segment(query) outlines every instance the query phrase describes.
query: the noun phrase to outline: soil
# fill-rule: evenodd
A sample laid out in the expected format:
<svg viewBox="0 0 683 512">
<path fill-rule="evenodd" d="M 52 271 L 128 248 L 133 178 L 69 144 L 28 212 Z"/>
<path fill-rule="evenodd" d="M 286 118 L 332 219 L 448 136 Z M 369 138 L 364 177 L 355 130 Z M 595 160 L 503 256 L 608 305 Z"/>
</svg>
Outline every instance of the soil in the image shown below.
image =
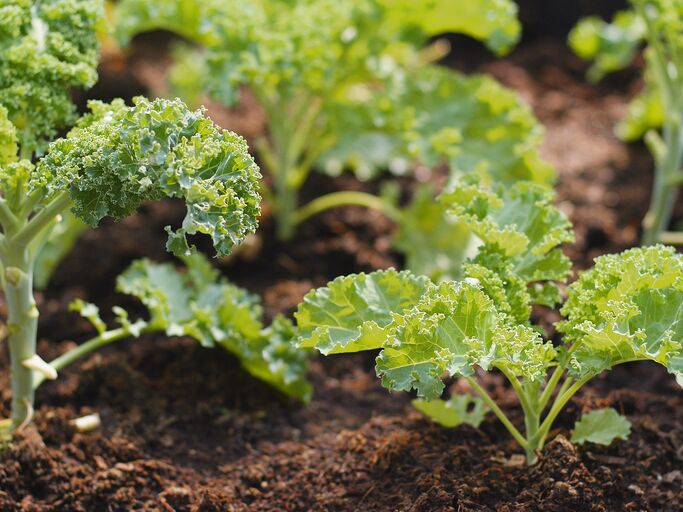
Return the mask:
<svg viewBox="0 0 683 512">
<path fill-rule="evenodd" d="M 191 340 L 149 336 L 107 347 L 38 390 L 35 425 L 20 432 L 0 456 L 0 511 L 353 511 L 560 511 L 683 510 L 683 394 L 663 368 L 644 364 L 623 366 L 594 380 L 563 412 L 536 466 L 526 467 L 514 442 L 491 414 L 480 427 L 438 428 L 410 407 L 408 394 L 390 394 L 380 386 L 368 354 L 314 359 L 310 374 L 316 393 L 308 407 L 283 397 L 244 372 L 230 355 L 217 350 L 206 350 Z M 652 162 L 642 145 L 626 146 L 613 136 L 612 127 L 639 85 L 636 71 L 630 70 L 597 86 L 584 82 L 585 67 L 554 38 L 527 43 L 500 61 L 473 49 L 459 65 L 468 71 L 486 71 L 521 93 L 547 129 L 542 154 L 559 169 L 558 203 L 576 224 L 577 244 L 566 249 L 579 269 L 589 266 L 594 256 L 637 245 L 640 220 L 647 207 Z M 402 265 L 401 257 L 390 249 L 391 223 L 378 214 L 352 208 L 327 213 L 303 225 L 294 242 L 276 242 L 271 219 L 266 211 L 259 234 L 234 257 L 216 263 L 235 282 L 261 295 L 269 318 L 279 312 L 290 313 L 307 290 L 343 273 Z M 48 290 L 37 295 L 41 311 L 39 352 L 49 358 L 93 334 L 87 323 L 65 312 L 67 303 L 77 296 L 89 299 L 106 311 L 116 303 L 135 309 L 128 299 L 112 293 L 114 277 L 138 256 L 165 260 L 163 225 L 180 223 L 184 208 L 174 201 L 144 205 L 137 215 L 86 233 L 59 270 Z M 582 411 L 609 405 L 628 415 L 634 427 L 630 438 L 605 447 L 590 444 L 576 448 L 567 441 L 569 430 Z M 129 65 L 104 62 L 102 83 L 118 83 L 128 95 L 149 89 L 162 59 L 134 56 Z M 254 108 L 227 111 L 213 104 L 210 113 L 229 128 L 241 127 L 253 137 L 264 125 Z M 521 421 L 513 394 L 494 373 L 480 379 L 517 424 Z M 314 176 L 303 194 L 309 196 L 337 188 L 375 189 L 378 184 Z M 0 355 L 0 414 L 8 414 L 9 396 L 7 354 Z M 78 433 L 70 421 L 91 412 L 99 412 L 103 425 L 96 432 Z M 100 89 L 93 93 L 105 98 L 123 91 Z M 456 381 L 449 384 L 460 390 L 467 384 Z"/>
</svg>

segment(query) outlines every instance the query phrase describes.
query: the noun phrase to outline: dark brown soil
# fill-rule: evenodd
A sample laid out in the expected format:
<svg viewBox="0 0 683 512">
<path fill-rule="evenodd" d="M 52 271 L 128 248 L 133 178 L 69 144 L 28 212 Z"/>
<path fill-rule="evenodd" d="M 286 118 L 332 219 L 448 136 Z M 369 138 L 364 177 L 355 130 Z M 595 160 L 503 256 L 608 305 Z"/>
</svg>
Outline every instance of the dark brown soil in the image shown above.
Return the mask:
<svg viewBox="0 0 683 512">
<path fill-rule="evenodd" d="M 316 396 L 306 408 L 281 396 L 242 371 L 230 355 L 201 348 L 190 340 L 149 336 L 107 348 L 38 390 L 35 427 L 20 432 L 0 458 L 0 511 L 64 511 L 197 510 L 208 511 L 460 511 L 491 510 L 560 511 L 683 510 L 683 393 L 662 368 L 649 365 L 627 365 L 595 380 L 562 414 L 537 466 L 525 467 L 517 447 L 491 414 L 479 430 L 466 426 L 448 430 L 432 425 L 411 408 L 408 394 L 388 394 L 375 378 L 372 359 L 363 354 L 315 359 L 311 371 Z M 524 45 L 505 60 L 473 59 L 468 68 L 489 71 L 528 100 L 547 129 L 544 155 L 559 168 L 558 202 L 576 224 L 577 244 L 567 249 L 580 268 L 587 267 L 594 256 L 637 244 L 639 220 L 646 208 L 651 163 L 642 146 L 626 147 L 612 135 L 612 128 L 637 84 L 631 72 L 598 87 L 584 83 L 584 67 L 555 40 Z M 381 216 L 353 208 L 328 213 L 304 225 L 293 243 L 276 243 L 267 211 L 258 237 L 235 257 L 217 263 L 232 280 L 262 295 L 267 313 L 290 312 L 306 291 L 342 273 L 401 265 L 401 259 L 390 250 L 391 224 Z M 179 223 L 184 212 L 178 203 L 164 202 L 145 206 L 138 215 L 87 233 L 60 269 L 49 289 L 41 295 L 40 352 L 48 356 L 63 352 L 71 342 L 92 334 L 85 323 L 65 312 L 67 301 L 79 296 L 98 303 L 104 311 L 115 304 L 131 304 L 110 292 L 116 275 L 135 257 L 166 258 L 162 225 Z M 627 414 L 633 423 L 632 437 L 606 448 L 593 445 L 575 448 L 565 440 L 582 410 L 610 405 Z M 482 375 L 482 381 L 517 422 L 521 420 L 512 394 L 496 375 Z M 96 410 L 102 417 L 102 429 L 85 435 L 75 431 L 69 421 Z M 354 180 L 314 177 L 305 195 L 319 194 L 323 189 L 358 187 Z M 9 402 L 7 356 L 0 356 L 0 413 L 6 415 Z M 238 111 L 213 113 L 231 128 L 243 122 L 249 108 Z M 146 82 L 137 74 L 138 88 Z"/>
</svg>

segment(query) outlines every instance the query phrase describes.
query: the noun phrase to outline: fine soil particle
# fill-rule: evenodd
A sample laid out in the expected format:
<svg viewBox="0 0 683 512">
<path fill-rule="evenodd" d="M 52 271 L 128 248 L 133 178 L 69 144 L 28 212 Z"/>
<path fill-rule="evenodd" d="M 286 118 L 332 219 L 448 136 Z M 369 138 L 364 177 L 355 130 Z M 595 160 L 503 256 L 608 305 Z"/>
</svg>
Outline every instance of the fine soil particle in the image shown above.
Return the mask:
<svg viewBox="0 0 683 512">
<path fill-rule="evenodd" d="M 35 426 L 18 433 L 0 456 L 0 511 L 129 511 L 133 510 L 270 511 L 454 511 L 683 510 L 683 394 L 663 368 L 641 364 L 624 366 L 594 380 L 562 413 L 536 466 L 526 467 L 517 446 L 491 414 L 478 430 L 467 426 L 447 430 L 432 424 L 411 408 L 408 394 L 390 394 L 378 384 L 371 355 L 363 354 L 314 359 L 310 375 L 316 394 L 307 407 L 283 397 L 245 373 L 231 356 L 218 350 L 207 350 L 190 340 L 149 336 L 108 347 L 39 389 Z M 637 244 L 640 219 L 647 205 L 650 162 L 642 146 L 625 146 L 612 135 L 612 128 L 637 85 L 632 74 L 596 87 L 584 83 L 584 67 L 557 42 L 543 41 L 521 47 L 505 60 L 475 59 L 469 70 L 487 71 L 518 91 L 530 103 L 547 129 L 543 155 L 559 169 L 558 203 L 576 223 L 577 245 L 566 250 L 582 269 L 597 255 Z M 293 243 L 276 242 L 267 211 L 259 234 L 232 258 L 216 262 L 229 278 L 263 296 L 267 316 L 291 311 L 307 290 L 343 273 L 401 265 L 401 259 L 390 247 L 391 222 L 378 215 L 351 208 L 327 213 L 303 225 Z M 75 297 L 85 297 L 107 311 L 117 303 L 136 310 L 130 300 L 112 293 L 115 276 L 135 258 L 170 259 L 164 251 L 163 225 L 180 223 L 184 208 L 174 201 L 145 205 L 137 215 L 85 234 L 44 293 L 39 294 L 41 354 L 51 357 L 93 333 L 85 322 L 66 312 L 66 304 Z M 630 438 L 605 447 L 590 445 L 574 447 L 567 441 L 572 424 L 588 409 L 611 406 L 628 415 L 634 426 Z M 480 379 L 517 424 L 521 421 L 515 400 L 498 375 L 487 374 Z M 362 187 L 374 191 L 376 183 L 360 185 L 348 178 L 329 179 L 315 175 L 303 195 L 309 197 L 334 188 Z M 103 420 L 99 432 L 76 433 L 70 420 L 97 411 Z M 7 416 L 9 403 L 7 355 L 4 351 L 0 360 L 1 413 Z M 224 122 L 244 122 L 239 111 L 230 111 Z M 467 384 L 455 381 L 451 389 L 462 390 Z M 259 131 L 258 119 L 250 128 Z"/>
</svg>

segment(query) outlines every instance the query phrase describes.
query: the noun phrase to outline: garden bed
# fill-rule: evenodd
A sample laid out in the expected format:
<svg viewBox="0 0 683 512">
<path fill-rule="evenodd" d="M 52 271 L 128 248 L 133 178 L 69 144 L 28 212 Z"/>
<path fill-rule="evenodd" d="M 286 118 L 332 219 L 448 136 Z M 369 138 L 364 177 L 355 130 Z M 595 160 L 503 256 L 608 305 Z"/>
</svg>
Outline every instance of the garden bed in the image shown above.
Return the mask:
<svg viewBox="0 0 683 512">
<path fill-rule="evenodd" d="M 410 406 L 408 394 L 387 394 L 375 376 L 372 357 L 364 354 L 316 359 L 310 372 L 315 396 L 307 407 L 285 398 L 241 370 L 236 360 L 222 351 L 202 349 L 194 340 L 148 336 L 104 349 L 38 391 L 36 425 L 18 434 L 0 465 L 0 510 L 247 510 L 251 511 L 300 510 L 434 511 L 439 510 L 683 510 L 683 394 L 664 368 L 650 364 L 625 365 L 590 383 L 563 413 L 537 465 L 527 468 L 516 444 L 491 414 L 479 430 L 464 426 L 448 430 L 430 423 Z M 508 58 L 496 60 L 473 49 L 462 61 L 467 71 L 485 71 L 522 94 L 547 130 L 542 154 L 559 169 L 558 204 L 574 222 L 578 242 L 566 249 L 578 269 L 589 267 L 594 256 L 635 246 L 650 192 L 644 178 L 652 171 L 645 147 L 623 145 L 611 132 L 637 86 L 635 73 L 626 71 L 596 87 L 583 80 L 584 66 L 556 39 L 539 39 L 522 44 Z M 268 318 L 279 312 L 290 313 L 308 290 L 342 274 L 401 265 L 401 257 L 390 248 L 391 222 L 374 212 L 351 208 L 334 210 L 304 224 L 294 240 L 285 244 L 275 241 L 272 220 L 266 211 L 256 240 L 231 259 L 216 263 L 232 281 L 262 295 Z M 115 304 L 135 305 L 111 293 L 115 277 L 136 257 L 165 260 L 163 225 L 180 223 L 184 206 L 170 201 L 143 206 L 137 215 L 86 233 L 38 300 L 41 311 L 39 352 L 51 356 L 61 352 L 71 340 L 82 340 L 93 333 L 86 322 L 63 313 L 72 298 L 85 297 L 107 311 Z M 574 447 L 564 439 L 582 410 L 609 405 L 628 415 L 634 426 L 630 439 L 607 446 Z M 517 422 L 515 396 L 493 375 L 482 375 L 482 383 Z M 360 186 L 375 190 L 377 183 L 359 185 L 353 179 L 314 176 L 303 194 Z M 68 421 L 93 411 L 102 415 L 101 430 L 84 434 L 76 432 Z M 258 113 L 245 107 L 226 118 L 231 123 L 250 123 L 246 135 L 259 131 Z M 130 66 L 140 83 L 154 78 L 154 69 L 143 53 Z M 8 360 L 4 351 L 0 360 L 3 416 L 8 416 Z M 125 79 L 115 94 L 139 92 Z M 545 326 L 556 319 L 540 308 L 536 313 Z M 102 69 L 103 82 L 121 69 Z M 220 122 L 226 112 L 216 109 L 209 112 Z M 399 180 L 409 193 L 409 180 Z M 451 382 L 459 390 L 467 383 Z"/>
</svg>

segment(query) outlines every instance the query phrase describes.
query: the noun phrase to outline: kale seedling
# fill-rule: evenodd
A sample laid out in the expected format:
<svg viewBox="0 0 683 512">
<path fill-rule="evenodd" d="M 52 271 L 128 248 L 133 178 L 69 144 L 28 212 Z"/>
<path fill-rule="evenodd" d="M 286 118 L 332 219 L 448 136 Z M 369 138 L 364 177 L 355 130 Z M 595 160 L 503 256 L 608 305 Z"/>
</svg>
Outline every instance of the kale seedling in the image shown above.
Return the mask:
<svg viewBox="0 0 683 512">
<path fill-rule="evenodd" d="M 468 182 L 442 197 L 450 212 L 471 228 L 481 241 L 478 253 L 463 266 L 463 279 L 435 283 L 423 276 L 391 270 L 340 277 L 307 295 L 296 313 L 302 347 L 316 347 L 323 355 L 381 349 L 376 361 L 376 371 L 386 389 L 401 391 L 415 390 L 421 399 L 438 400 L 444 389 L 442 376 L 464 377 L 524 450 L 529 464 L 535 462 L 557 417 L 578 390 L 594 376 L 617 365 L 638 360 L 652 360 L 665 366 L 683 385 L 683 258 L 670 248 L 659 245 L 601 257 L 568 288 L 566 300 L 560 311 L 565 318 L 555 326 L 564 335 L 558 347 L 544 338 L 530 320 L 532 304 L 551 306 L 561 300 L 557 282 L 566 279 L 571 266 L 558 245 L 572 240 L 571 224 L 551 203 L 553 195 L 544 188 L 523 181 L 512 187 Z M 524 418 L 523 429 L 516 425 L 477 381 L 477 372 L 500 370 L 518 397 Z M 607 411 L 583 419 L 575 430 L 575 441 L 596 440 L 603 442 L 626 435 L 623 419 Z M 416 405 L 445 425 L 446 406 L 426 407 L 423 401 Z"/>
<path fill-rule="evenodd" d="M 180 101 L 136 99 L 132 108 L 119 99 L 110 104 L 91 102 L 91 112 L 81 117 L 67 136 L 49 143 L 58 131 L 72 122 L 75 116 L 68 92 L 69 86 L 92 84 L 97 54 L 95 31 L 100 19 L 101 2 L 90 0 L 48 0 L 37 3 L 26 0 L 11 0 L 0 7 L 0 114 L 0 257 L 2 265 L 2 285 L 8 310 L 8 340 L 11 363 L 12 406 L 11 427 L 16 428 L 32 420 L 36 379 L 55 377 L 55 369 L 36 354 L 38 312 L 33 295 L 33 273 L 36 259 L 63 214 L 71 213 L 93 227 L 105 216 L 121 218 L 133 212 L 141 202 L 166 197 L 182 198 L 188 207 L 181 228 L 169 231 L 167 248 L 177 256 L 191 253 L 186 236 L 198 233 L 209 235 L 218 254 L 225 254 L 256 228 L 260 201 L 258 189 L 260 174 L 243 139 L 230 132 L 219 129 L 199 111 L 191 111 Z"/>
<path fill-rule="evenodd" d="M 683 96 L 680 92 L 683 88 L 683 2 L 679 0 L 630 0 L 634 10 L 618 12 L 611 24 L 596 18 L 583 19 L 570 34 L 570 45 L 579 56 L 595 61 L 587 74 L 593 80 L 599 80 L 604 74 L 626 67 L 632 60 L 641 44 L 645 43 L 645 88 L 630 104 L 626 118 L 617 126 L 617 133 L 626 140 L 637 140 L 643 136 L 655 160 L 653 189 L 649 209 L 643 221 L 642 244 L 649 245 L 660 241 L 680 244 L 682 239 L 679 234 L 666 231 L 669 227 L 679 185 L 683 182 Z"/>
</svg>

